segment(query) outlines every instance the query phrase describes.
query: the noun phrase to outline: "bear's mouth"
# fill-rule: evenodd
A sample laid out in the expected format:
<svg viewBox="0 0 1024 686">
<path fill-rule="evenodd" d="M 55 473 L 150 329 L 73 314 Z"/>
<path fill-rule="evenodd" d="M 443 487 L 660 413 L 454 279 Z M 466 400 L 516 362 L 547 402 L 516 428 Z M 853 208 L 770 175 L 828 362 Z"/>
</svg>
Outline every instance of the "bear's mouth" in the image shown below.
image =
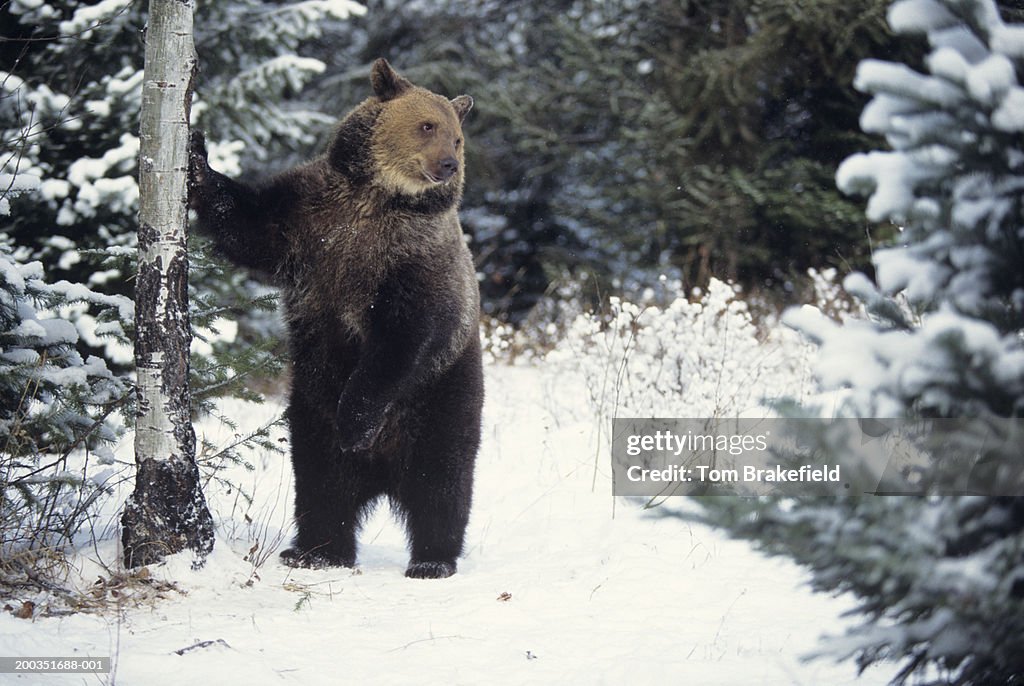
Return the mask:
<svg viewBox="0 0 1024 686">
<path fill-rule="evenodd" d="M 424 168 L 421 168 L 422 175 L 429 183 L 434 184 L 439 184 L 444 182 L 444 179 L 436 176 L 431 173 Z"/>
</svg>

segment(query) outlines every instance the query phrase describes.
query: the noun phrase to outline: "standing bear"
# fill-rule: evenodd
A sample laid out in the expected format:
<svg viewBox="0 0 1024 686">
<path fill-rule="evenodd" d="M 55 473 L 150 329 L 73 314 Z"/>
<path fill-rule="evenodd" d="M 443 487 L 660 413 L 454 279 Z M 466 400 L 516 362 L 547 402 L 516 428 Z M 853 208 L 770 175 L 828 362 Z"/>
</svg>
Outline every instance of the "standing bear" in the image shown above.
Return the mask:
<svg viewBox="0 0 1024 686">
<path fill-rule="evenodd" d="M 190 152 L 190 204 L 198 216 L 198 225 L 230 260 L 272 276 L 282 293 L 294 371 L 288 409 L 295 488 L 296 539 L 281 556 L 286 565 L 308 567 L 355 566 L 360 521 L 375 502 L 385 494 L 406 526 L 412 555 L 406 577 L 441 578 L 455 574 L 471 505 L 474 465 L 480 439 L 483 380 L 478 326 L 479 292 L 473 263 L 457 215 L 464 183 L 462 121 L 474 103 L 467 94 L 448 99 L 410 83 L 381 58 L 372 65 L 372 95 L 342 119 L 325 154 L 256 186 L 236 182 L 209 168 L 203 135 L 194 132 Z"/>
</svg>

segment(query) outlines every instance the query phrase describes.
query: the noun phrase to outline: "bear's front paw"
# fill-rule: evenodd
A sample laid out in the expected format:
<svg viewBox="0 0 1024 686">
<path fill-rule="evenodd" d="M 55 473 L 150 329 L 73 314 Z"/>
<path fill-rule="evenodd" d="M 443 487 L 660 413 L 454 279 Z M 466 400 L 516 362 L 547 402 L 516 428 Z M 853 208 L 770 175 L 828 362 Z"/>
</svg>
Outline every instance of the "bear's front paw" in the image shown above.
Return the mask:
<svg viewBox="0 0 1024 686">
<path fill-rule="evenodd" d="M 336 419 L 336 423 L 340 448 L 346 451 L 365 451 L 373 447 L 383 427 L 385 411 L 371 409 L 366 403 L 353 403 L 347 402 L 343 399 L 339 404 Z"/>
<path fill-rule="evenodd" d="M 295 568 L 323 569 L 331 567 L 355 567 L 355 558 L 349 559 L 314 550 L 308 551 L 293 547 L 280 552 L 280 558 L 285 565 Z"/>
<path fill-rule="evenodd" d="M 437 579 L 450 577 L 457 572 L 456 562 L 438 561 L 411 562 L 405 573 L 406 578 L 427 579 Z"/>
<path fill-rule="evenodd" d="M 188 182 L 191 193 L 194 197 L 195 190 L 201 188 L 205 182 L 209 173 L 208 154 L 204 134 L 198 130 L 193 130 L 190 136 Z"/>
</svg>

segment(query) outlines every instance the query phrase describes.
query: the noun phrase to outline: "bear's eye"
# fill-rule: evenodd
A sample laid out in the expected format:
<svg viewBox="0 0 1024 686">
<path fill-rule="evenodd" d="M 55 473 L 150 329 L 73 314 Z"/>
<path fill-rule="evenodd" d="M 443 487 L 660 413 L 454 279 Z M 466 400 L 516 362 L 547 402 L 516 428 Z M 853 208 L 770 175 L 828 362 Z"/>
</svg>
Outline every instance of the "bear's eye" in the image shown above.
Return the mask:
<svg viewBox="0 0 1024 686">
<path fill-rule="evenodd" d="M 457 138 L 455 142 L 455 146 L 459 148 L 462 144 L 462 140 L 461 138 Z"/>
<path fill-rule="evenodd" d="M 421 130 L 425 133 L 432 133 L 435 128 L 434 124 L 429 122 L 424 122 L 426 123 L 421 124 Z"/>
</svg>

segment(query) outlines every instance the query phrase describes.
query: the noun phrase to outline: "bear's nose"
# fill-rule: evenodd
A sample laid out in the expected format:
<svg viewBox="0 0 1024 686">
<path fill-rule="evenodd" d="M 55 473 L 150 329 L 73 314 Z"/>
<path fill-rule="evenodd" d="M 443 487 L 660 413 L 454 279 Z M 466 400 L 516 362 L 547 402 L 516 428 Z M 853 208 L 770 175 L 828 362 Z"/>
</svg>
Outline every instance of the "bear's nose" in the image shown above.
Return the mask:
<svg viewBox="0 0 1024 686">
<path fill-rule="evenodd" d="M 442 180 L 448 180 L 455 174 L 458 169 L 458 161 L 452 157 L 443 158 L 438 164 L 439 174 Z"/>
</svg>

